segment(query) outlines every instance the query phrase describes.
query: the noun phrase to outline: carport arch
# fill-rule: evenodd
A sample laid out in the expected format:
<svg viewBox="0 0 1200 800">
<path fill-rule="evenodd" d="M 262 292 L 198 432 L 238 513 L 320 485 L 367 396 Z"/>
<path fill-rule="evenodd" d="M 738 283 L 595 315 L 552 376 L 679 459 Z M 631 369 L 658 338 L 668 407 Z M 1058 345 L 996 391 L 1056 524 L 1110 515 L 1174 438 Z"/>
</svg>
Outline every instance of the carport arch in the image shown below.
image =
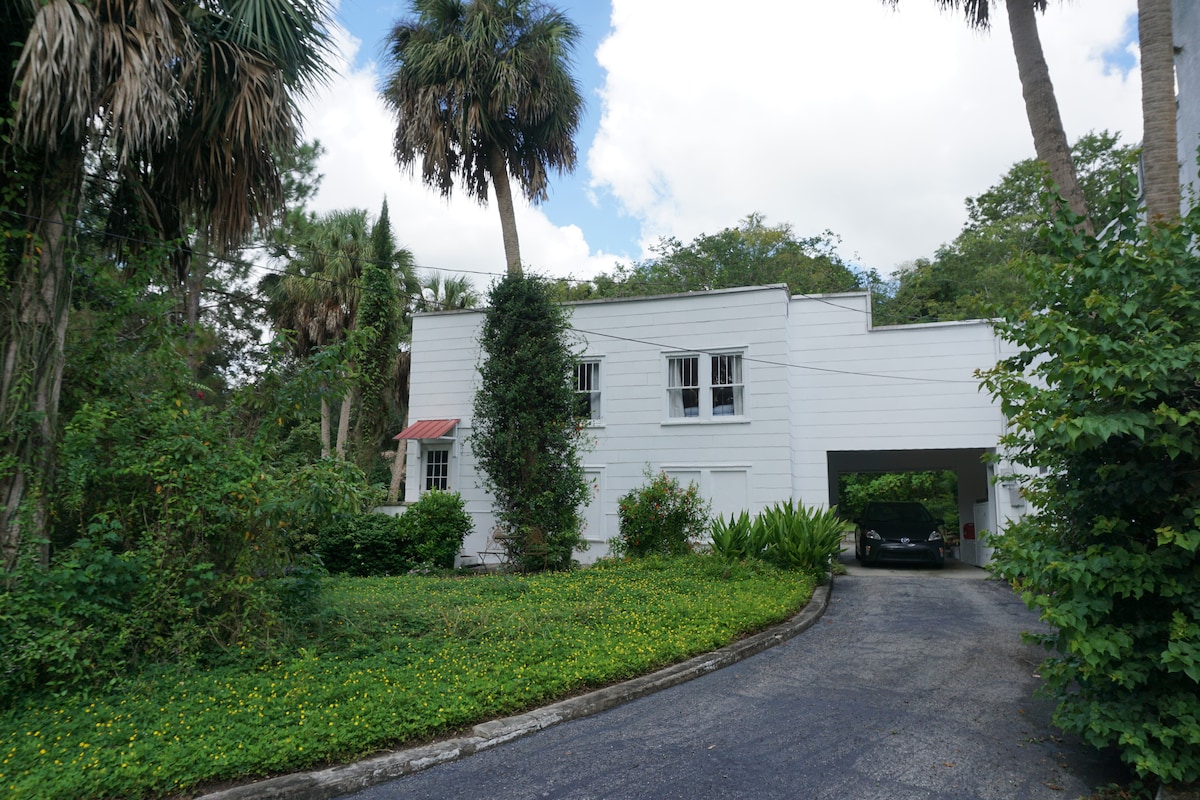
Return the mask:
<svg viewBox="0 0 1200 800">
<path fill-rule="evenodd" d="M 991 466 L 983 460 L 995 451 L 991 449 L 967 449 L 888 450 L 856 451 L 827 451 L 828 490 L 832 505 L 838 503 L 838 476 L 843 473 L 924 471 L 950 470 L 956 474 L 959 517 L 964 522 L 975 519 L 975 502 L 982 500 L 987 501 L 985 530 L 995 530 L 995 498 Z"/>
</svg>

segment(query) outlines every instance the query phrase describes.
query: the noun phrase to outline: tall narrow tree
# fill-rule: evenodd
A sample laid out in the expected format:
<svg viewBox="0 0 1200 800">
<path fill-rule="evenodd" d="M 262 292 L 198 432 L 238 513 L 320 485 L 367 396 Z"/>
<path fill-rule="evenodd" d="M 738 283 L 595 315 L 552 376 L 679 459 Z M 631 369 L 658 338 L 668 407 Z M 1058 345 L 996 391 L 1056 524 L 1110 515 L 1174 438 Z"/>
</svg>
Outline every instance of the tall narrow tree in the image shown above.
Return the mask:
<svg viewBox="0 0 1200 800">
<path fill-rule="evenodd" d="M 389 65 L 383 97 L 395 116 L 394 154 L 401 167 L 411 171 L 420 160 L 422 180 L 448 197 L 457 178 L 468 195 L 486 204 L 490 183 L 500 215 L 508 273 L 520 275 L 522 268 L 510 176 L 531 203 L 547 198 L 547 169 L 573 171 L 577 158 L 574 140 L 584 102 L 570 68 L 573 50 L 580 35 L 578 29 L 562 12 L 534 0 L 413 0 L 414 17 L 397 22 L 387 39 Z"/>
</svg>

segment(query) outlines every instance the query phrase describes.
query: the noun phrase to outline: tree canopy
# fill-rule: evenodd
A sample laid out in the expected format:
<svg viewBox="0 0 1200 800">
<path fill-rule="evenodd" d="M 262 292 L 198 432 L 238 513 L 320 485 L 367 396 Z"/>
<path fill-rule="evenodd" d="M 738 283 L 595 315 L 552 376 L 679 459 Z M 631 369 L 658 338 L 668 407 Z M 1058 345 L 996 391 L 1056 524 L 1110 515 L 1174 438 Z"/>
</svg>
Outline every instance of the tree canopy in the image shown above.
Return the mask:
<svg viewBox="0 0 1200 800">
<path fill-rule="evenodd" d="M 702 234 L 687 245 L 672 237 L 662 239 L 654 249 L 655 256 L 627 267 L 619 266 L 610 274 L 602 274 L 592 281 L 576 286 L 560 285 L 560 294 L 567 299 L 638 296 L 785 283 L 793 293 L 823 293 L 855 290 L 863 287 L 861 276 L 855 273 L 837 252 L 839 241 L 829 230 L 812 237 L 798 238 L 790 224 L 767 225 L 763 214 L 751 213 L 736 227 L 726 228 L 716 234 Z"/>
</svg>

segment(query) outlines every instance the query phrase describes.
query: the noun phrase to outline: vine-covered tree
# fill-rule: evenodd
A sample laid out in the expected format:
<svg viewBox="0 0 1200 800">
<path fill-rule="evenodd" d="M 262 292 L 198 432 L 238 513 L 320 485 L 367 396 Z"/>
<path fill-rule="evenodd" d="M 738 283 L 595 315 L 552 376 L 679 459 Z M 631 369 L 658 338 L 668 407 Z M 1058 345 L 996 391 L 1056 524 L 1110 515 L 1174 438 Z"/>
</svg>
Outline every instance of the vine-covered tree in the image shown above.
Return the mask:
<svg viewBox="0 0 1200 800">
<path fill-rule="evenodd" d="M 493 288 L 481 335 L 480 385 L 475 397 L 471 446 L 482 470 L 484 486 L 493 494 L 495 514 L 505 533 L 505 545 L 513 561 L 524 569 L 562 569 L 570 566 L 573 553 L 582 543 L 580 509 L 588 500 L 588 486 L 580 461 L 580 450 L 585 440 L 587 420 L 581 413 L 574 383 L 577 354 L 572 346 L 566 308 L 553 301 L 551 286 L 541 278 L 508 275 Z"/>
<path fill-rule="evenodd" d="M 510 175 L 530 202 L 539 202 L 547 197 L 547 169 L 573 171 L 577 159 L 574 139 L 584 104 L 571 69 L 572 52 L 580 36 L 578 28 L 559 10 L 532 0 L 413 0 L 415 16 L 397 22 L 387 39 L 388 73 L 382 95 L 395 117 L 394 155 L 402 168 L 412 170 L 419 159 L 423 181 L 448 197 L 457 178 L 469 196 L 486 203 L 490 183 L 500 215 L 508 273 L 519 275 L 522 269 Z"/>
</svg>

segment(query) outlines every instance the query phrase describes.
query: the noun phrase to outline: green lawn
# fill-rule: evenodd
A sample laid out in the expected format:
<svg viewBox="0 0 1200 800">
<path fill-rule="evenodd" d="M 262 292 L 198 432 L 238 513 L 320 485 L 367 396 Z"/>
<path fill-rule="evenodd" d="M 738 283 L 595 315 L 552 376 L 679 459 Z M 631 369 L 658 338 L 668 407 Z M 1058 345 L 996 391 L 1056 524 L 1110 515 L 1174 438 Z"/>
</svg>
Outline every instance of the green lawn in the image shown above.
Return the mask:
<svg viewBox="0 0 1200 800">
<path fill-rule="evenodd" d="M 329 612 L 303 649 L 270 664 L 248 651 L 230 664 L 209 670 L 133 676 L 120 685 L 89 693 L 28 698 L 0 716 L 0 792 L 14 798 L 161 797 L 221 780 L 251 778 L 352 759 L 386 748 L 443 735 L 478 722 L 517 712 L 584 689 L 618 681 L 717 647 L 787 617 L 808 602 L 816 582 L 809 576 L 762 566 L 729 568 L 711 557 L 610 564 L 569 573 L 528 576 L 333 578 L 325 583 Z"/>
</svg>

